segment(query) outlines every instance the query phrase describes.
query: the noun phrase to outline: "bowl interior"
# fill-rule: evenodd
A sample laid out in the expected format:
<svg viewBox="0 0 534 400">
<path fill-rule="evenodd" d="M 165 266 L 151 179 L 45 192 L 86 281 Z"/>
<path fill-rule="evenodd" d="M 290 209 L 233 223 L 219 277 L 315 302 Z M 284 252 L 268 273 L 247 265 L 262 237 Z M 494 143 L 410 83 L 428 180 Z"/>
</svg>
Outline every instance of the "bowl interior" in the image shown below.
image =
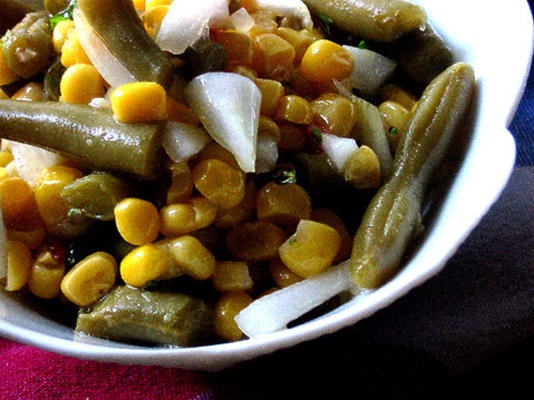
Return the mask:
<svg viewBox="0 0 534 400">
<path fill-rule="evenodd" d="M 433 24 L 451 46 L 456 59 L 473 64 L 477 78 L 476 95 L 467 118 L 459 133 L 446 162 L 434 179 L 424 219 L 426 232 L 412 247 L 406 259 L 406 265 L 394 278 L 378 290 L 356 297 L 327 314 L 293 328 L 239 342 L 190 348 L 145 347 L 128 345 L 99 339 L 75 336 L 67 321 L 72 308 L 58 309 L 56 303 L 36 302 L 22 296 L 8 294 L 0 289 L 0 334 L 5 337 L 55 352 L 81 358 L 123 363 L 177 366 L 194 369 L 215 370 L 338 330 L 368 316 L 391 303 L 439 271 L 497 198 L 512 170 L 515 157 L 515 145 L 507 129 L 522 93 L 530 66 L 532 51 L 532 19 L 527 1 L 511 1 L 504 5 L 482 0 L 448 0 L 419 0 L 426 10 Z"/>
</svg>

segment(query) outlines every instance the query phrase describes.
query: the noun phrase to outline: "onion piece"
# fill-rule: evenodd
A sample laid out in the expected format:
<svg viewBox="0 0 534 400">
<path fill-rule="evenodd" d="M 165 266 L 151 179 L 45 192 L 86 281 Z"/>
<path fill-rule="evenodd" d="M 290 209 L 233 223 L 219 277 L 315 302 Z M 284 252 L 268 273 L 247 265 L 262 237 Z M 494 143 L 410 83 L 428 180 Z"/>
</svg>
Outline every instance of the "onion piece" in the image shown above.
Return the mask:
<svg viewBox="0 0 534 400">
<path fill-rule="evenodd" d="M 392 75 L 397 65 L 396 62 L 374 51 L 366 49 L 362 49 L 347 45 L 342 46 L 351 53 L 354 58 L 354 66 L 350 78 L 352 86 L 362 94 L 367 95 L 375 95 L 379 87 L 383 85 Z"/>
<path fill-rule="evenodd" d="M 245 33 L 248 33 L 255 24 L 254 19 L 250 15 L 245 8 L 242 7 L 236 11 L 230 16 L 230 20 L 235 30 Z"/>
<path fill-rule="evenodd" d="M 14 158 L 17 174 L 33 188 L 37 185 L 40 176 L 43 169 L 57 165 L 60 159 L 59 155 L 56 153 L 42 148 L 27 144 L 12 141 L 10 144 L 11 151 Z"/>
<path fill-rule="evenodd" d="M 358 146 L 354 138 L 345 138 L 323 132 L 322 137 L 322 142 L 321 146 L 325 153 L 336 169 L 341 173 L 346 162 L 352 154 L 358 150 Z"/>
<path fill-rule="evenodd" d="M 280 16 L 297 18 L 300 22 L 302 28 L 310 30 L 313 28 L 313 23 L 310 12 L 306 5 L 300 0 L 255 0 L 256 6 L 260 9 L 264 9 L 272 12 Z"/>
<path fill-rule="evenodd" d="M 200 152 L 208 143 L 211 139 L 204 129 L 190 124 L 183 123 L 172 121 L 168 121 L 163 132 L 162 145 L 170 158 L 175 162 L 181 162 L 186 161 Z"/>
<path fill-rule="evenodd" d="M 234 155 L 239 166 L 245 172 L 255 172 L 257 141 L 261 99 L 261 92 L 252 80 L 236 73 L 222 72 L 208 72 L 193 79 L 186 87 L 184 92 L 186 99 L 194 112 L 200 120 L 207 131 L 215 141 Z"/>
<path fill-rule="evenodd" d="M 7 278 L 7 236 L 6 229 L 4 224 L 3 215 L 2 211 L 0 206 L 0 282 Z"/>
<path fill-rule="evenodd" d="M 73 18 L 81 45 L 91 62 L 106 82 L 113 87 L 117 87 L 129 83 L 136 82 L 137 80 L 112 53 L 101 39 L 96 34 L 88 22 L 82 11 L 75 9 L 73 13 Z"/>
<path fill-rule="evenodd" d="M 240 329 L 249 337 L 253 337 L 274 332 L 286 328 L 287 324 L 331 298 L 340 293 L 350 290 L 354 290 L 350 275 L 350 262 L 348 260 L 323 272 L 259 298 L 238 313 L 234 319 Z"/>
<path fill-rule="evenodd" d="M 155 40 L 162 50 L 168 51 L 177 55 L 184 53 L 186 49 L 208 34 L 209 27 L 216 27 L 225 22 L 229 17 L 228 0 L 174 0 L 162 22 Z"/>
<path fill-rule="evenodd" d="M 278 147 L 276 142 L 274 138 L 267 135 L 263 135 L 258 137 L 257 145 L 256 168 L 256 173 L 265 173 L 269 172 L 273 170 L 276 164 L 278 157 Z"/>
</svg>

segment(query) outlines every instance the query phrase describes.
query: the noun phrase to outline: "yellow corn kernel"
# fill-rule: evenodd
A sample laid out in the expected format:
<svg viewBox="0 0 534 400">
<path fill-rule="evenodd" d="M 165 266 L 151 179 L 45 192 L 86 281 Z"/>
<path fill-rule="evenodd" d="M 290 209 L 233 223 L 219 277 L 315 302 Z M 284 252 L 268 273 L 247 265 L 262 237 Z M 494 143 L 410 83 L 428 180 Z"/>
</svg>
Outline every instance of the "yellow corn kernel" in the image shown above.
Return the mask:
<svg viewBox="0 0 534 400">
<path fill-rule="evenodd" d="M 226 238 L 226 244 L 229 251 L 237 260 L 248 261 L 255 261 L 268 260 L 277 256 L 278 249 L 286 239 L 287 235 L 283 229 L 271 223 L 262 221 L 256 221 L 252 222 L 248 222 L 237 225 L 230 230 Z"/>
<path fill-rule="evenodd" d="M 34 226 L 38 219 L 36 200 L 31 188 L 26 181 L 18 177 L 10 177 L 0 180 L 0 200 L 1 208 L 5 224 L 9 228 L 21 228 L 29 226 Z"/>
<path fill-rule="evenodd" d="M 44 100 L 44 93 L 43 84 L 35 82 L 30 82 L 15 92 L 10 98 L 16 100 L 35 101 L 40 101 Z"/>
<path fill-rule="evenodd" d="M 71 20 L 63 20 L 58 22 L 54 28 L 52 35 L 52 41 L 55 52 L 59 55 L 62 51 L 63 45 L 71 33 L 75 28 L 75 23 Z"/>
<path fill-rule="evenodd" d="M 141 287 L 152 281 L 157 279 L 164 275 L 170 263 L 169 256 L 165 251 L 152 244 L 146 244 L 133 250 L 124 257 L 120 264 L 120 274 L 125 283 L 137 287 Z"/>
<path fill-rule="evenodd" d="M 256 37 L 262 34 L 274 32 L 277 29 L 278 25 L 275 14 L 269 11 L 265 10 L 257 10 L 257 7 L 254 4 L 253 8 L 256 8 L 256 10 L 250 13 L 250 15 L 256 24 L 254 25 L 249 32 L 252 37 Z M 255 0 L 245 0 L 246 3 L 255 3 Z M 243 3 L 243 1 L 240 2 Z"/>
<path fill-rule="evenodd" d="M 382 102 L 390 100 L 396 102 L 400 104 L 408 110 L 411 110 L 417 101 L 417 98 L 407 91 L 397 85 L 393 84 L 386 84 L 381 88 L 380 93 L 380 97 Z"/>
<path fill-rule="evenodd" d="M 145 3 L 145 10 L 147 11 L 153 8 L 160 6 L 169 6 L 172 2 L 172 0 L 146 0 Z"/>
<path fill-rule="evenodd" d="M 377 188 L 380 186 L 382 180 L 380 168 L 380 162 L 376 153 L 369 146 L 361 146 L 353 153 L 345 163 L 343 169 L 345 180 L 351 183 L 355 187 L 360 189 Z"/>
<path fill-rule="evenodd" d="M 319 85 L 317 82 L 313 82 L 307 79 L 300 73 L 295 73 L 291 78 L 289 85 L 288 91 L 292 93 L 296 93 L 310 101 L 316 98 L 320 92 L 319 93 L 318 86 Z"/>
<path fill-rule="evenodd" d="M 7 64 L 4 56 L 3 51 L 0 51 L 0 86 L 6 85 L 16 81 L 18 79 L 16 75 L 10 70 Z"/>
<path fill-rule="evenodd" d="M 308 220 L 301 220 L 298 225 L 295 234 L 282 244 L 279 249 L 279 254 L 282 261 L 291 271 L 301 277 L 305 278 L 323 271 L 330 266 L 339 250 L 341 240 L 339 235 L 336 230 L 328 225 Z"/>
<path fill-rule="evenodd" d="M 210 159 L 216 159 L 222 161 L 227 164 L 236 169 L 241 170 L 235 158 L 232 153 L 225 149 L 216 142 L 209 142 L 204 148 L 198 155 L 197 158 L 198 162 Z"/>
<path fill-rule="evenodd" d="M 279 153 L 283 154 L 293 152 L 301 152 L 306 145 L 308 141 L 308 135 L 305 128 L 299 125 L 284 121 L 281 121 L 278 123 L 280 131 L 280 140 L 278 146 Z"/>
<path fill-rule="evenodd" d="M 270 261 L 269 269 L 271 276 L 278 287 L 282 288 L 286 287 L 303 280 L 303 278 L 294 273 L 286 267 L 280 259 L 277 258 Z"/>
<path fill-rule="evenodd" d="M 206 227 L 212 224 L 216 217 L 217 210 L 216 206 L 207 199 L 201 196 L 192 199 L 187 203 L 172 204 L 164 207 L 160 210 L 161 227 L 160 231 L 164 236 L 171 237 L 181 236 Z"/>
<path fill-rule="evenodd" d="M 260 75 L 267 78 L 283 82 L 288 81 L 293 73 L 294 69 L 293 63 L 295 58 L 295 49 L 284 39 L 272 33 L 269 33 L 260 35 L 255 38 L 256 46 L 259 55 L 262 61 Z"/>
<path fill-rule="evenodd" d="M 341 241 L 340 248 L 334 260 L 335 263 L 340 262 L 349 258 L 351 253 L 353 240 L 346 227 L 342 219 L 333 211 L 327 208 L 323 208 L 312 211 L 311 220 L 328 225 L 335 229 L 339 234 Z"/>
<path fill-rule="evenodd" d="M 278 108 L 279 103 L 281 99 L 284 95 L 284 89 L 283 85 L 279 82 L 274 80 L 268 79 L 263 79 L 259 78 L 254 80 L 262 95 L 260 111 L 262 115 L 273 116 Z"/>
<path fill-rule="evenodd" d="M 192 125 L 198 126 L 199 120 L 193 112 L 190 107 L 176 100 L 169 96 L 167 96 L 166 101 L 166 112 L 168 120 L 191 124 Z"/>
<path fill-rule="evenodd" d="M 105 85 L 104 81 L 94 66 L 86 64 L 75 64 L 75 65 L 68 67 L 61 77 L 60 86 L 61 101 L 68 103 L 85 104 L 89 104 L 92 99 L 102 97 L 105 95 Z"/>
<path fill-rule="evenodd" d="M 216 268 L 212 277 L 212 282 L 216 290 L 223 292 L 242 290 L 247 290 L 252 288 L 254 283 L 250 275 L 248 266 L 245 262 L 231 261 L 224 261 L 222 262 L 217 262 Z"/>
<path fill-rule="evenodd" d="M 123 239 L 128 243 L 139 246 L 149 243 L 155 240 L 159 234 L 160 222 L 158 209 L 151 202 L 138 198 L 125 198 L 115 205 L 114 211 L 115 221 L 117 229 Z"/>
<path fill-rule="evenodd" d="M 307 192 L 300 186 L 292 183 L 288 184 L 280 185 L 273 182 L 269 182 L 260 189 L 257 196 L 257 215 L 258 219 L 291 228 L 295 227 L 301 219 L 309 219 L 311 215 L 311 199 Z"/>
<path fill-rule="evenodd" d="M 0 87 L 0 99 L 9 99 L 9 97 Z"/>
<path fill-rule="evenodd" d="M 77 305 L 83 307 L 94 303 L 111 290 L 115 283 L 117 272 L 117 264 L 113 256 L 104 252 L 97 252 L 88 256 L 79 262 L 63 277 L 60 287 L 63 294 L 68 300 Z"/>
<path fill-rule="evenodd" d="M 214 272 L 216 263 L 215 257 L 212 254 L 199 240 L 192 236 L 187 235 L 167 241 L 166 246 L 176 268 L 195 279 L 200 280 L 204 280 L 210 278 Z"/>
<path fill-rule="evenodd" d="M 236 206 L 243 198 L 245 194 L 245 172 L 234 168 L 220 160 L 214 159 L 208 159 L 199 162 L 194 168 L 192 172 L 193 182 L 196 189 L 210 201 L 219 207 L 224 209 Z"/>
<path fill-rule="evenodd" d="M 279 103 L 278 108 L 274 117 L 275 120 L 283 120 L 298 124 L 309 125 L 313 120 L 313 111 L 308 101 L 301 97 L 296 95 L 287 95 L 282 97 Z"/>
<path fill-rule="evenodd" d="M 383 119 L 391 149 L 395 149 L 398 143 L 400 137 L 400 133 L 403 129 L 411 115 L 410 111 L 400 104 L 391 100 L 383 102 L 379 105 L 378 109 Z"/>
<path fill-rule="evenodd" d="M 241 291 L 236 291 L 223 294 L 216 304 L 215 307 L 214 326 L 215 332 L 218 336 L 228 341 L 237 341 L 243 338 L 243 333 L 239 328 L 234 320 L 234 318 L 239 312 L 250 304 L 254 300 L 249 295 Z"/>
<path fill-rule="evenodd" d="M 302 59 L 300 70 L 303 76 L 307 79 L 314 82 L 325 82 L 334 79 L 340 80 L 349 76 L 352 72 L 354 60 L 351 54 L 340 45 L 328 40 L 318 40 L 309 46 Z"/>
<path fill-rule="evenodd" d="M 48 244 L 42 246 L 38 251 L 31 267 L 27 283 L 29 289 L 31 293 L 40 298 L 47 299 L 51 299 L 57 296 L 60 292 L 60 285 L 65 273 L 64 255 L 66 251 L 63 245 L 58 242 L 52 245 Z"/>
<path fill-rule="evenodd" d="M 237 65 L 235 66 L 230 68 L 230 72 L 236 73 L 246 77 L 254 81 L 255 80 L 257 79 L 257 72 L 253 69 L 245 65 Z"/>
<path fill-rule="evenodd" d="M 10 176 L 6 168 L 4 167 L 0 167 L 0 180 L 2 180 L 10 177 Z"/>
<path fill-rule="evenodd" d="M 219 44 L 225 49 L 227 57 L 227 61 L 229 65 L 251 65 L 254 58 L 254 51 L 255 51 L 253 42 L 249 35 L 239 31 L 231 29 L 227 30 L 214 30 L 213 35 L 214 41 Z"/>
<path fill-rule="evenodd" d="M 268 136 L 274 139 L 277 144 L 281 141 L 281 136 L 280 129 L 277 124 L 273 119 L 269 117 L 264 115 L 260 115 L 259 120 L 258 132 L 258 136 Z"/>
<path fill-rule="evenodd" d="M 320 96 L 310 103 L 313 110 L 314 117 L 313 122 L 322 129 L 332 134 L 342 137 L 348 137 L 356 123 L 356 111 L 351 101 L 345 97 L 334 93 L 327 93 Z"/>
<path fill-rule="evenodd" d="M 24 243 L 29 249 L 34 250 L 38 249 L 43 243 L 46 237 L 46 230 L 41 226 L 39 225 L 29 229 L 14 229 L 12 228 L 7 230 L 7 236 L 8 240 L 16 241 Z"/>
<path fill-rule="evenodd" d="M 7 279 L 5 289 L 8 291 L 16 291 L 21 289 L 27 282 L 30 272 L 32 261 L 32 256 L 30 250 L 25 244 L 21 242 L 8 240 L 7 245 Z"/>
<path fill-rule="evenodd" d="M 135 9 L 142 12 L 145 11 L 145 0 L 132 0 L 133 4 Z"/>
<path fill-rule="evenodd" d="M 159 120 L 164 120 L 166 117 L 166 93 L 164 88 L 160 85 L 154 82 L 135 82 L 120 86 L 113 91 L 110 99 L 113 112 L 118 121 L 124 123 L 132 123 L 147 122 Z"/>
<path fill-rule="evenodd" d="M 290 28 L 284 27 L 280 27 L 274 32 L 280 36 L 288 42 L 294 47 L 295 51 L 295 62 L 300 63 L 304 54 L 310 45 L 316 40 L 311 32 L 307 30 L 302 30 L 298 31 Z"/>
<path fill-rule="evenodd" d="M 5 167 L 8 164 L 14 159 L 12 154 L 8 151 L 0 151 L 0 165 L 1 167 Z"/>
<path fill-rule="evenodd" d="M 193 183 L 191 171 L 186 161 L 172 164 L 171 171 L 172 175 L 171 180 L 171 184 L 166 195 L 166 204 L 171 204 L 185 202 L 189 199 L 193 191 Z"/>
<path fill-rule="evenodd" d="M 35 188 L 35 199 L 38 210 L 47 228 L 57 225 L 68 218 L 69 207 L 61 196 L 61 192 L 66 185 L 83 176 L 83 174 L 77 169 L 64 166 L 54 166 L 43 170 L 40 176 L 38 183 Z"/>
<path fill-rule="evenodd" d="M 79 35 L 75 29 L 69 31 L 61 49 L 61 57 L 60 61 L 65 68 L 67 68 L 76 64 L 91 64 L 91 62 L 82 46 L 79 40 Z"/>
<path fill-rule="evenodd" d="M 161 24 L 163 20 L 167 14 L 169 9 L 169 5 L 157 5 L 152 7 L 142 14 L 142 20 L 144 24 L 145 28 L 148 28 L 147 32 L 152 32 L 151 37 L 155 37 L 160 28 Z"/>
<path fill-rule="evenodd" d="M 218 209 L 216 219 L 214 222 L 215 226 L 220 229 L 229 229 L 238 224 L 250 220 L 255 215 L 257 188 L 253 180 L 249 180 L 245 186 L 245 194 L 241 202 L 233 207 L 225 209 Z"/>
</svg>

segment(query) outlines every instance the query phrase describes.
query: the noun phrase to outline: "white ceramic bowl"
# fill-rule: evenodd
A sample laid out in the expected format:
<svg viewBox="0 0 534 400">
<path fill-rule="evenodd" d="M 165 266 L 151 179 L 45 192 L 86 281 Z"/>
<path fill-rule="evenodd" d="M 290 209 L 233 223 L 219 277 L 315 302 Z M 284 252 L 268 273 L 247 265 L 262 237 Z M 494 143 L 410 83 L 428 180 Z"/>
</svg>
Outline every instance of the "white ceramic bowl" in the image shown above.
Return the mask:
<svg viewBox="0 0 534 400">
<path fill-rule="evenodd" d="M 0 290 L 0 334 L 7 338 L 58 353 L 85 359 L 133 364 L 175 366 L 200 370 L 215 370 L 336 331 L 367 317 L 396 300 L 440 270 L 494 202 L 507 182 L 515 161 L 515 145 L 511 135 L 507 129 L 523 91 L 530 65 L 533 40 L 532 19 L 527 0 L 511 0 L 504 2 L 481 0 L 420 0 L 434 25 L 453 49 L 456 59 L 471 63 L 476 71 L 478 88 L 474 106 L 466 127 L 472 135 L 466 146 L 456 173 L 446 194 L 429 217 L 429 228 L 424 240 L 413 253 L 400 273 L 384 286 L 364 297 L 358 297 L 327 315 L 293 328 L 243 341 L 232 343 L 180 349 L 138 347 L 97 339 L 82 342 L 75 340 L 72 329 L 46 317 L 30 301 L 10 297 Z"/>
</svg>

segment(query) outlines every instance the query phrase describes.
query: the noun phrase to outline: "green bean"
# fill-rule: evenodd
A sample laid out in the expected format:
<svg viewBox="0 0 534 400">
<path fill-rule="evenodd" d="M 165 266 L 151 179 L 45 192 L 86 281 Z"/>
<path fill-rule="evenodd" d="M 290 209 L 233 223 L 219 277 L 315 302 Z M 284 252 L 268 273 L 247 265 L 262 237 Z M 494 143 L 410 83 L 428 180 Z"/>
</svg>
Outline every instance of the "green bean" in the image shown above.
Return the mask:
<svg viewBox="0 0 534 400">
<path fill-rule="evenodd" d="M 425 90 L 401 138 L 394 161 L 393 173 L 379 190 L 370 203 L 354 238 L 351 260 L 352 279 L 356 285 L 366 288 L 378 286 L 391 276 L 399 266 L 406 248 L 420 220 L 420 213 L 425 190 L 432 173 L 446 153 L 454 133 L 462 118 L 471 100 L 474 84 L 474 75 L 472 67 L 464 63 L 457 63 L 442 72 Z"/>
<path fill-rule="evenodd" d="M 226 68 L 227 56 L 224 47 L 219 44 L 206 39 L 200 39 L 195 45 L 195 46 L 186 50 L 183 56 L 186 62 L 186 69 L 190 78 L 193 78 L 201 74 L 214 71 L 222 71 Z"/>
<path fill-rule="evenodd" d="M 119 286 L 100 302 L 96 304 L 92 310 L 80 310 L 75 330 L 86 334 L 113 340 L 126 341 L 138 341 L 159 344 L 186 346 L 198 344 L 204 340 L 211 332 L 213 317 L 212 311 L 204 301 L 182 293 L 171 293 L 157 292 L 123 286 Z"/>
<path fill-rule="evenodd" d="M 60 89 L 59 87 L 61 79 L 65 69 L 61 62 L 59 56 L 50 66 L 45 74 L 44 79 L 44 88 L 47 98 L 54 101 L 58 101 L 60 96 Z"/>
<path fill-rule="evenodd" d="M 51 38 L 52 33 L 49 25 L 47 12 L 43 11 L 28 14 L 11 30 L 5 35 L 2 48 L 5 60 L 10 70 L 15 74 L 23 78 L 27 79 L 31 78 L 44 70 L 50 64 L 53 54 Z"/>
<path fill-rule="evenodd" d="M 0 35 L 3 35 L 5 31 L 18 23 L 28 13 L 39 11 L 43 9 L 43 5 L 41 0 L 0 0 L 0 10 L 2 10 L 2 18 L 0 18 Z"/>
<path fill-rule="evenodd" d="M 140 81 L 149 81 L 158 83 L 168 89 L 172 83 L 174 75 L 173 66 L 168 58 L 148 35 L 135 9 L 131 0 L 78 0 L 78 6 L 96 33 L 103 41 L 110 50 L 133 76 Z"/>
<path fill-rule="evenodd" d="M 303 0 L 312 12 L 319 16 L 324 15 L 328 16 L 338 28 L 358 36 L 364 39 L 382 42 L 391 42 L 397 39 L 409 31 L 425 26 L 426 20 L 426 15 L 423 8 L 403 0 Z"/>
<path fill-rule="evenodd" d="M 143 180 L 155 179 L 159 174 L 163 157 L 161 142 L 161 124 L 119 124 L 110 112 L 83 105 L 54 102 L 29 102 L 10 100 L 0 100 L 0 137 L 55 150 L 83 164 L 98 170 L 105 170 L 123 172 Z"/>
<path fill-rule="evenodd" d="M 126 182 L 111 174 L 103 172 L 95 172 L 78 179 L 64 187 L 61 193 L 61 196 L 71 208 L 79 209 L 85 217 L 107 221 L 114 219 L 113 211 L 115 206 L 119 201 L 128 196 L 130 190 Z"/>
<path fill-rule="evenodd" d="M 43 2 L 45 10 L 49 13 L 53 15 L 57 14 L 66 9 L 69 4 L 69 0 L 44 0 Z"/>
</svg>

